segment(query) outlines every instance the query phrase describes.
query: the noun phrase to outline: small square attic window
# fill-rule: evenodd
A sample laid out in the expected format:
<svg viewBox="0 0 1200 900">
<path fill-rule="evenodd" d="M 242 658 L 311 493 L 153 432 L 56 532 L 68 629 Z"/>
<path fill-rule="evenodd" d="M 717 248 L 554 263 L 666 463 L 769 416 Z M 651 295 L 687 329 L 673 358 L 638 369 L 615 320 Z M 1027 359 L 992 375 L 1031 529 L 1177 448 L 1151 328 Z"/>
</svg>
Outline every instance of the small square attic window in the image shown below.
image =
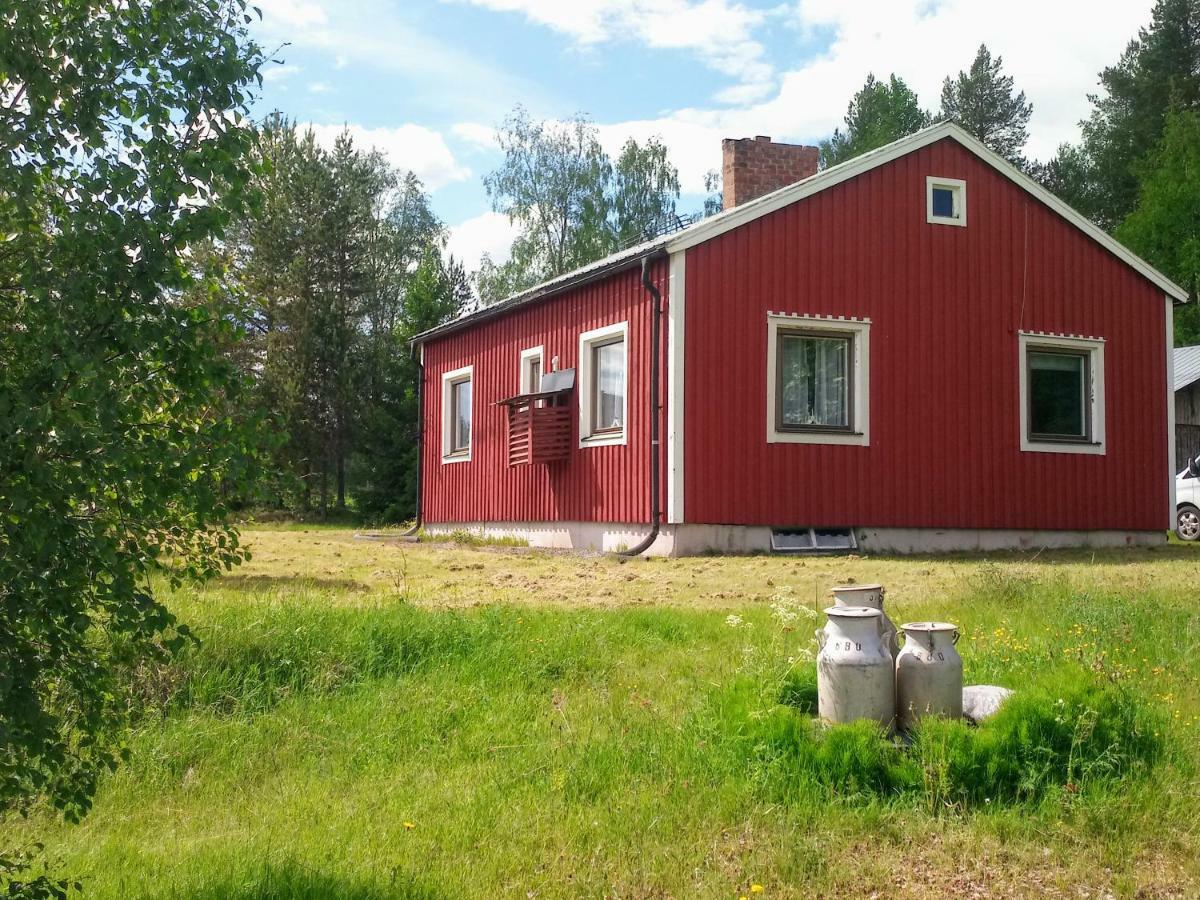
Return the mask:
<svg viewBox="0 0 1200 900">
<path fill-rule="evenodd" d="M 927 212 L 927 222 L 936 224 L 966 226 L 966 182 L 962 180 L 930 176 L 926 178 Z"/>
</svg>

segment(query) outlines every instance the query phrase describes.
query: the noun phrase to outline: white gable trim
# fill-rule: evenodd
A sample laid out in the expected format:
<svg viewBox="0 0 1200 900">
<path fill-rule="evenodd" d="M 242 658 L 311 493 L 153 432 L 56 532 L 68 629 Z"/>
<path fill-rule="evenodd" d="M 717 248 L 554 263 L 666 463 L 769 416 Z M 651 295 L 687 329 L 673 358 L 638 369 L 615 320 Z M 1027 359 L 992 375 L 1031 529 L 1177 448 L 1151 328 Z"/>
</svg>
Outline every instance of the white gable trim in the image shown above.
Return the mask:
<svg viewBox="0 0 1200 900">
<path fill-rule="evenodd" d="M 670 284 L 668 298 L 667 405 L 667 523 L 672 524 L 684 523 L 684 439 L 685 314 L 686 310 L 686 252 L 680 252 L 669 257 Z"/>
<path fill-rule="evenodd" d="M 945 138 L 951 138 L 1078 228 L 1102 246 L 1180 302 L 1188 302 L 1187 292 L 1088 220 L 955 124 L 945 121 L 858 157 L 825 170 L 816 175 L 714 216 L 680 232 L 668 241 L 666 249 L 672 253 L 695 246 L 800 200 L 818 193 Z"/>
</svg>

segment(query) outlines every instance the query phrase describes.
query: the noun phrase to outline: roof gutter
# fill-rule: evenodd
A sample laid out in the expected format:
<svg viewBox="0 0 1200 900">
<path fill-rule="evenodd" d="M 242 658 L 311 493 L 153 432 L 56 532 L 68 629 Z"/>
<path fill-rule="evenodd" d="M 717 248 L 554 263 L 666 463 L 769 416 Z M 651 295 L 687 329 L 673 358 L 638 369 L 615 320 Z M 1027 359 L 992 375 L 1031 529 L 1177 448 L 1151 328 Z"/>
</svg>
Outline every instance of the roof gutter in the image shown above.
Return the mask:
<svg viewBox="0 0 1200 900">
<path fill-rule="evenodd" d="M 657 247 L 649 248 L 646 254 L 622 257 L 604 265 L 582 271 L 548 282 L 525 293 L 516 295 L 473 313 L 418 334 L 410 340 L 410 345 L 416 346 L 432 339 L 442 337 L 506 314 L 528 303 L 553 296 L 583 285 L 600 280 L 619 271 L 635 267 L 642 260 L 652 255 L 659 256 L 666 241 L 662 240 Z"/>
<path fill-rule="evenodd" d="M 666 257 L 666 252 L 659 250 L 643 256 L 641 260 L 641 282 L 652 300 L 651 319 L 651 339 L 649 387 L 650 431 L 649 463 L 650 469 L 650 533 L 634 547 L 617 554 L 630 557 L 638 556 L 650 548 L 659 535 L 661 515 L 660 500 L 660 472 L 661 468 L 660 435 L 661 406 L 659 386 L 661 358 L 661 324 L 662 310 L 661 293 L 650 279 L 650 264 L 652 260 Z"/>
<path fill-rule="evenodd" d="M 415 487 L 415 508 L 413 525 L 401 535 L 409 538 L 418 533 L 422 525 L 423 468 L 425 412 L 425 373 L 422 349 L 418 344 L 412 344 L 410 349 L 417 367 L 417 409 Z"/>
</svg>

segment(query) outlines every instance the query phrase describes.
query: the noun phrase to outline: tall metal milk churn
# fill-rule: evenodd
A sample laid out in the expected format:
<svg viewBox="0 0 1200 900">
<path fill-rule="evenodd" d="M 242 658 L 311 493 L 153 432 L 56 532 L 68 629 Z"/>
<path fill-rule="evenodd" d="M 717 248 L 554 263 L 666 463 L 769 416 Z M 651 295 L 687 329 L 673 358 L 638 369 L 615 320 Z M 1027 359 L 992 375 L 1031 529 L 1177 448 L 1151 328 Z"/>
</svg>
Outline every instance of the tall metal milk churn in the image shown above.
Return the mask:
<svg viewBox="0 0 1200 900">
<path fill-rule="evenodd" d="M 963 662 L 955 646 L 960 635 L 955 624 L 940 622 L 914 622 L 901 625 L 906 640 L 896 660 L 897 709 L 900 727 L 906 730 L 914 726 L 920 718 L 930 715 L 958 718 L 962 717 Z"/>
<path fill-rule="evenodd" d="M 871 720 L 890 728 L 895 717 L 895 674 L 893 658 L 884 641 L 880 628 L 881 610 L 865 607 L 845 607 L 835 606 L 825 610 L 828 620 L 826 627 L 816 632 L 820 648 L 817 660 L 818 708 L 821 720 L 832 723 L 846 723 L 862 719 Z"/>
<path fill-rule="evenodd" d="M 881 610 L 880 625 L 885 639 L 885 643 L 894 659 L 899 651 L 899 641 L 896 627 L 884 609 L 884 600 L 886 592 L 881 584 L 847 584 L 834 586 L 831 590 L 837 607 L 866 607 Z"/>
</svg>

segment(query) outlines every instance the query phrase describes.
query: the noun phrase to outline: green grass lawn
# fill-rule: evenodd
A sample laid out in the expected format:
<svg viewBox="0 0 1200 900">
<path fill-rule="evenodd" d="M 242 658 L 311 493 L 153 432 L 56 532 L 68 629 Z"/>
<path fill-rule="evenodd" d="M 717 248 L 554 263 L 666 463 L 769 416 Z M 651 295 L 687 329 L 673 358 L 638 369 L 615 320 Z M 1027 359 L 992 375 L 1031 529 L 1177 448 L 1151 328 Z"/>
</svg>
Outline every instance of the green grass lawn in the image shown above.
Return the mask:
<svg viewBox="0 0 1200 900">
<path fill-rule="evenodd" d="M 209 898 L 539 897 L 942 896 L 1200 896 L 1200 552 L 1178 545 L 1150 550 L 924 558 L 708 558 L 628 561 L 489 548 L 364 543 L 345 530 L 292 528 L 246 532 L 255 558 L 233 576 L 173 594 L 170 605 L 203 641 L 171 667 L 138 674 L 145 712 L 130 740 L 130 762 L 104 782 L 92 813 L 80 825 L 66 826 L 47 812 L 4 826 L 6 845 L 43 839 L 61 871 L 82 878 L 89 896 Z M 1034 725 L 1014 714 L 1006 735 L 935 728 L 912 750 L 898 749 L 859 729 L 825 735 L 809 729 L 812 634 L 829 585 L 849 578 L 887 583 L 893 619 L 945 618 L 960 624 L 967 680 L 1017 687 Z M 1096 697 L 1128 704 L 1087 718 Z M 1054 735 L 1067 739 L 1065 765 L 1051 758 Z M 1006 783 L 1005 764 L 1022 768 Z"/>
</svg>

